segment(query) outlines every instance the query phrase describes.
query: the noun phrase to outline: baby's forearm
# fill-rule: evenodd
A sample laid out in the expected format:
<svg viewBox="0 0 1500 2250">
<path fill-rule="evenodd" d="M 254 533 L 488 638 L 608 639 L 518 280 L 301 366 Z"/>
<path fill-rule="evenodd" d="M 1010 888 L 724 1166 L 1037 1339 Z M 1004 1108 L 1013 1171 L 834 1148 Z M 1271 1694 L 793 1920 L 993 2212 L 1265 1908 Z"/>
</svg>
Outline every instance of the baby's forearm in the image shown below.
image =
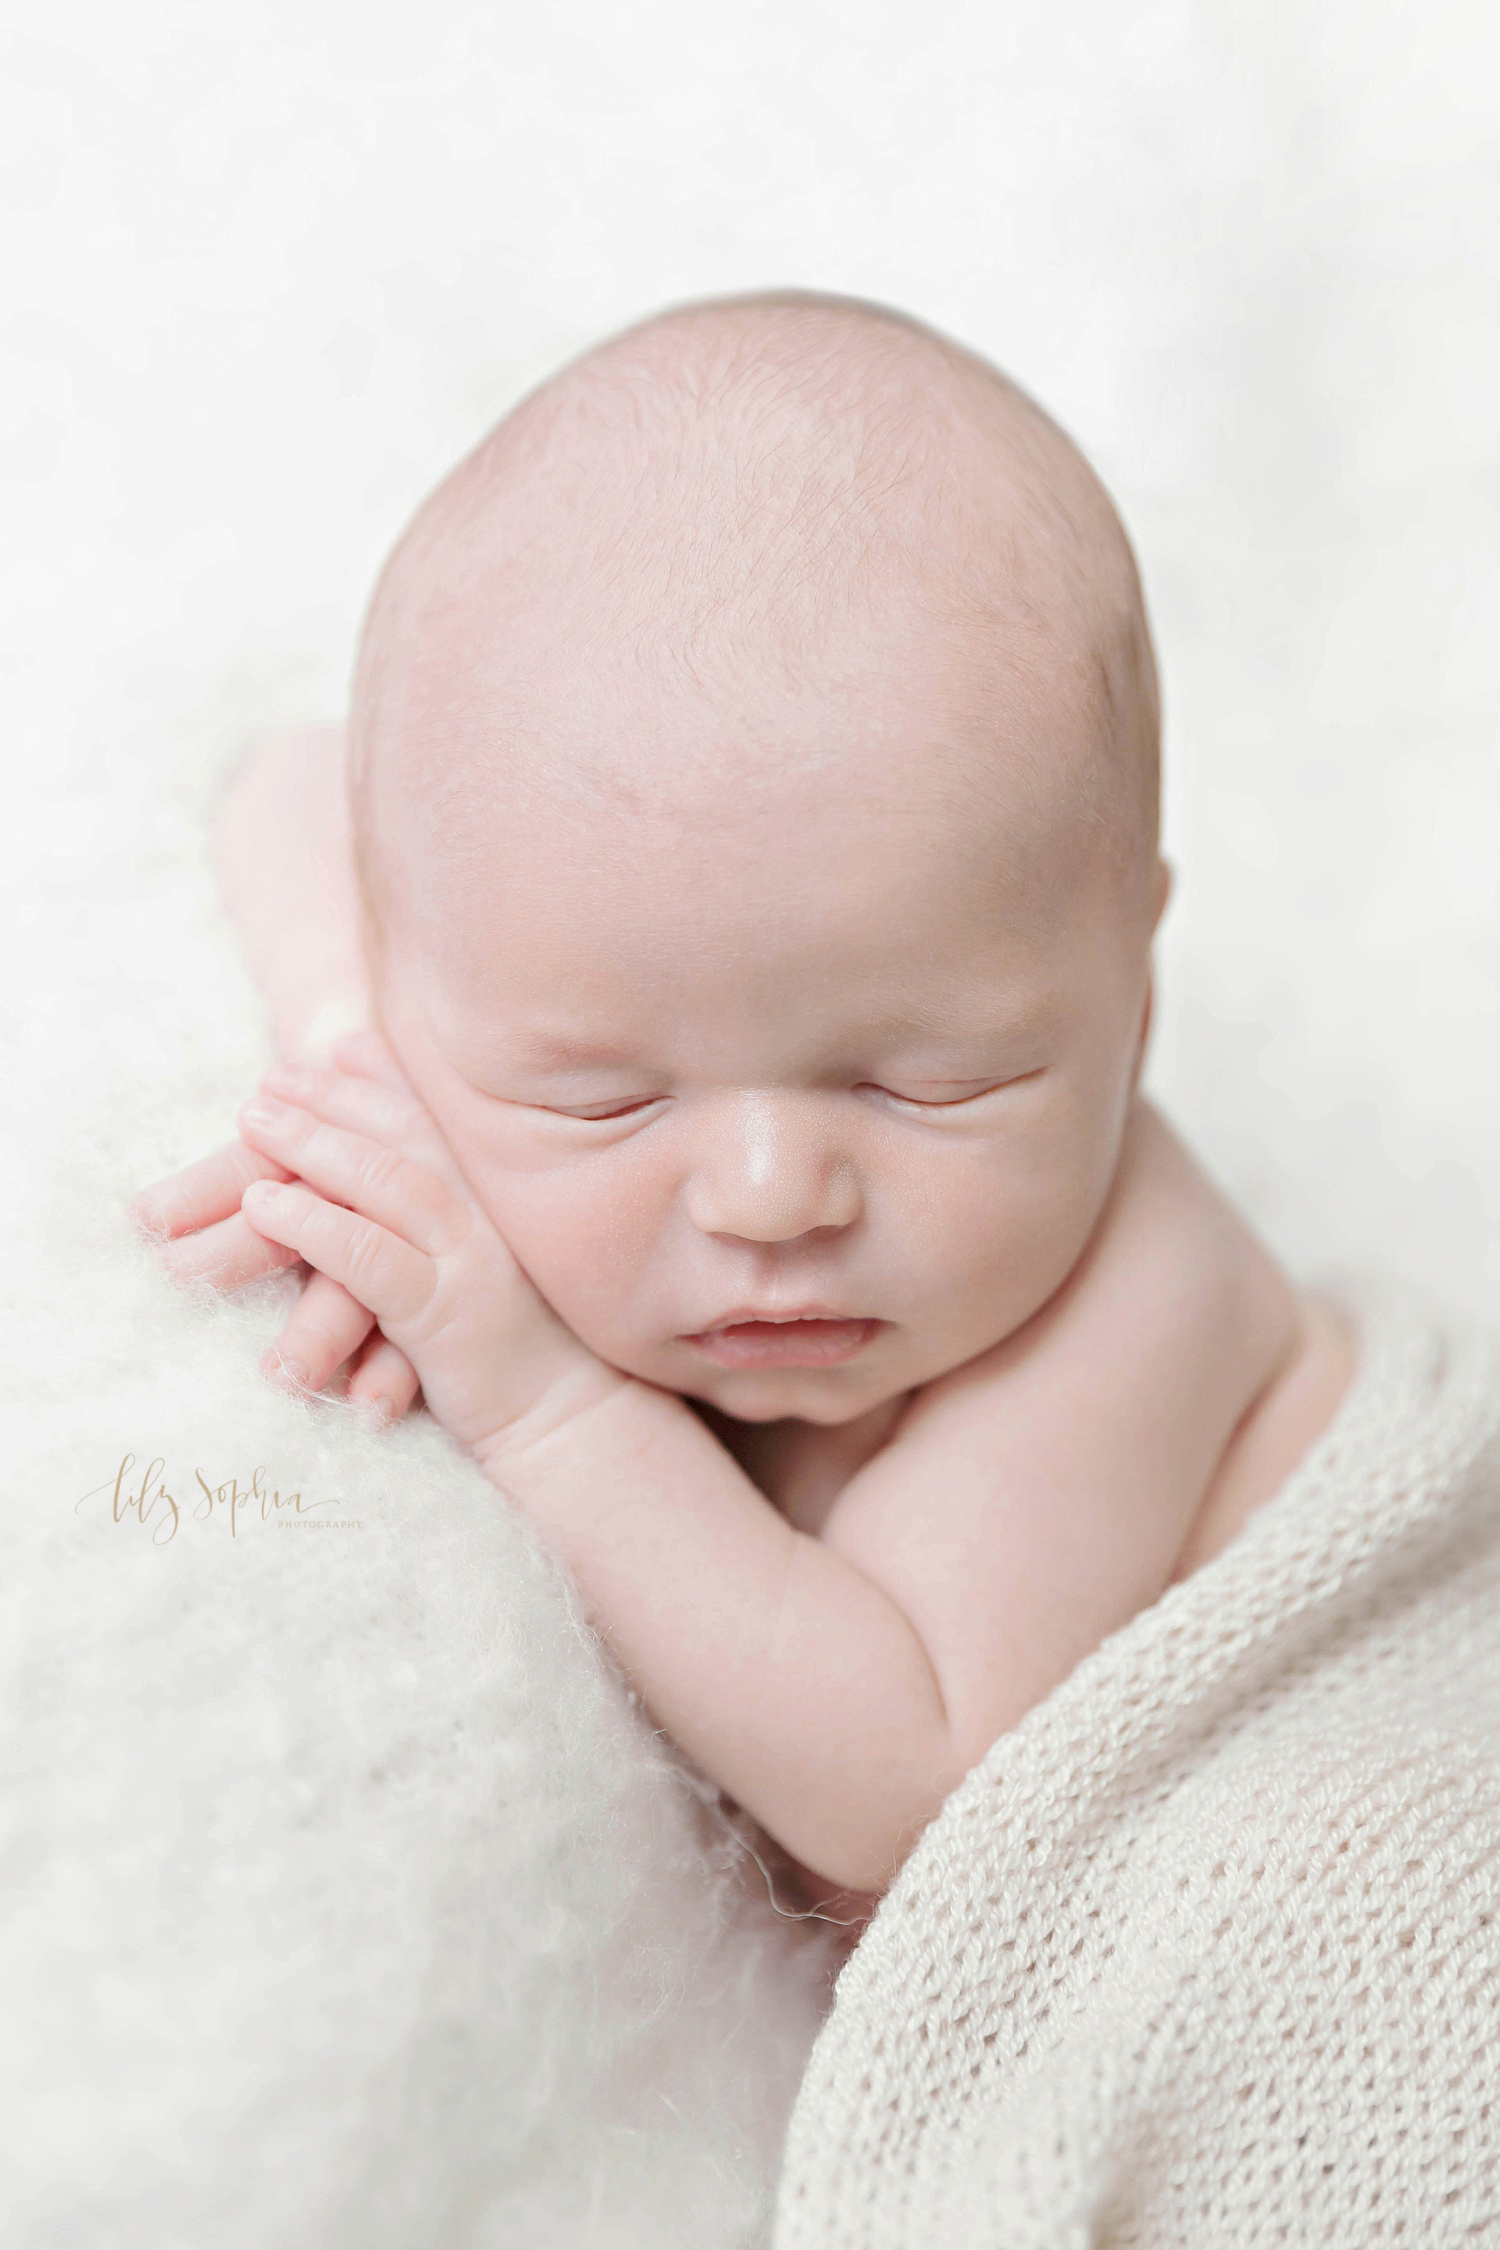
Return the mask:
<svg viewBox="0 0 1500 2250">
<path fill-rule="evenodd" d="M 526 1510 L 578 1579 L 589 1613 L 653 1714 L 700 1765 L 806 1866 L 852 1890 L 882 1891 L 922 1827 L 960 1777 L 938 1685 L 918 1633 L 889 1596 L 838 1554 L 786 1524 L 683 1401 L 631 1380 L 543 1435 L 520 1429 L 482 1461 L 492 1481 Z"/>
</svg>

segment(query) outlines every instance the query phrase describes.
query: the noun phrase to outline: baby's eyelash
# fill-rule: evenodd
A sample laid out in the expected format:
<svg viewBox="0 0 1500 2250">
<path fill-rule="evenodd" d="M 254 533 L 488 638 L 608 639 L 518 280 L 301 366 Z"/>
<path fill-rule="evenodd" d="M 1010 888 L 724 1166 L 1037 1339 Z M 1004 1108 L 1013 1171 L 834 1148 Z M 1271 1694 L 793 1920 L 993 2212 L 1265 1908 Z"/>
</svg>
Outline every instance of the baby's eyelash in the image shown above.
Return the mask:
<svg viewBox="0 0 1500 2250">
<path fill-rule="evenodd" d="M 953 1109 L 963 1107 L 982 1098 L 996 1089 L 992 1087 L 982 1089 L 975 1093 L 956 1097 L 924 1097 L 903 1093 L 895 1089 L 874 1084 L 872 1090 L 907 1107 L 926 1110 Z"/>
<path fill-rule="evenodd" d="M 630 1097 L 619 1104 L 577 1109 L 551 1108 L 550 1114 L 568 1117 L 584 1122 L 604 1122 L 631 1115 L 652 1106 L 663 1097 L 657 1096 Z"/>
<path fill-rule="evenodd" d="M 909 1109 L 928 1111 L 956 1110 L 977 1103 L 990 1095 L 1009 1090 L 1044 1074 L 1040 1069 L 978 1087 L 973 1092 L 957 1096 L 925 1097 L 909 1094 L 872 1082 L 864 1082 L 850 1089 L 856 1093 L 876 1093 Z M 633 1116 L 658 1105 L 666 1097 L 652 1095 L 627 1098 L 615 1103 L 582 1108 L 542 1105 L 547 1114 L 586 1123 L 612 1122 Z"/>
<path fill-rule="evenodd" d="M 993 1082 L 965 1095 L 933 1098 L 904 1094 L 892 1088 L 872 1084 L 871 1089 L 907 1107 L 924 1110 L 951 1110 L 968 1106 L 996 1093 L 1010 1090 L 1044 1074 L 1039 1069 L 1008 1079 Z"/>
</svg>

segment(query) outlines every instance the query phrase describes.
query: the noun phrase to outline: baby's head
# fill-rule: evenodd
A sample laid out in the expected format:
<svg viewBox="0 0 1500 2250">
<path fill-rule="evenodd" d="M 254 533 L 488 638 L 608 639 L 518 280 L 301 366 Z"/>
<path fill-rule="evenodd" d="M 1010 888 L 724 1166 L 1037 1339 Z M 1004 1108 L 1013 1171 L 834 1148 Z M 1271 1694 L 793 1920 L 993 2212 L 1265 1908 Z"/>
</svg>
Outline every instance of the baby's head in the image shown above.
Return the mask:
<svg viewBox="0 0 1500 2250">
<path fill-rule="evenodd" d="M 1109 499 L 1074 447 L 1027 398 L 982 362 L 898 315 L 847 301 L 778 296 L 691 307 L 652 320 L 586 356 L 525 401 L 427 501 L 385 570 L 366 621 L 351 730 L 351 786 L 369 959 L 382 1028 L 479 1196 L 544 1296 L 586 1343 L 617 1367 L 750 1420 L 845 1421 L 969 1359 L 1021 1326 L 1065 1280 L 1095 1227 L 1116 1170 L 1148 1016 L 1150 941 L 1164 891 L 1157 849 L 1158 712 L 1153 661 L 1133 558 Z M 767 1336 L 734 1325 L 799 1313 L 865 1323 Z"/>
</svg>

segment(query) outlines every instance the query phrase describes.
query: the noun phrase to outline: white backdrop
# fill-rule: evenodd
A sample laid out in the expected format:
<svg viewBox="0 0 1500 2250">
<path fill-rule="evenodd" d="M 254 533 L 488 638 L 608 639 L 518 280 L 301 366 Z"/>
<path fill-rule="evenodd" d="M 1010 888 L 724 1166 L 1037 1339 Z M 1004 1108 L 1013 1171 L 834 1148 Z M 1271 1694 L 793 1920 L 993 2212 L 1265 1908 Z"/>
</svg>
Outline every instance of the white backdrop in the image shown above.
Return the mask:
<svg viewBox="0 0 1500 2250">
<path fill-rule="evenodd" d="M 202 861 L 203 820 L 230 760 L 272 724 L 339 714 L 357 617 L 379 559 L 414 502 L 527 384 L 597 334 L 680 296 L 786 282 L 888 298 L 990 352 L 1071 426 L 1112 484 L 1140 548 L 1168 686 L 1168 834 L 1179 886 L 1164 933 L 1155 1088 L 1299 1272 L 1382 1263 L 1500 1320 L 1500 793 L 1496 530 L 1500 491 L 1500 22 L 1475 0 L 1046 0 L 611 1 L 1 0 L 5 383 L 1 884 L 6 1126 L 6 1506 L 0 1513 L 0 1703 L 20 1841 L 5 1848 L 6 2116 L 29 2100 L 7 2242 L 145 2250 L 407 2250 L 429 2241 L 557 2250 L 737 2250 L 752 2239 L 814 2007 L 759 1925 L 742 1946 L 652 1763 L 480 1485 L 420 1429 L 375 1446 L 270 1394 L 252 1371 L 272 1307 L 207 1316 L 170 1298 L 125 1236 L 124 1193 L 224 1136 L 266 1048 Z M 359 1549 L 119 1552 L 71 1506 L 126 1445 L 279 1463 L 369 1519 Z M 593 2109 L 604 2066 L 642 2090 L 661 2141 Z"/>
</svg>

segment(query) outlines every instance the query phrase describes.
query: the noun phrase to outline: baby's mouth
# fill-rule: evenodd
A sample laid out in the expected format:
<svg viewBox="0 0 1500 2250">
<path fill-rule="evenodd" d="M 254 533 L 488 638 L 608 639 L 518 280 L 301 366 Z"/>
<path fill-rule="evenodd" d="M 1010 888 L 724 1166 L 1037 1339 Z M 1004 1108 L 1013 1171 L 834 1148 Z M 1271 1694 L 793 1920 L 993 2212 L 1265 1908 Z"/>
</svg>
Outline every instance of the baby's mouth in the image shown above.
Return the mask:
<svg viewBox="0 0 1500 2250">
<path fill-rule="evenodd" d="M 849 1360 L 867 1345 L 887 1323 L 877 1319 L 810 1314 L 768 1318 L 752 1316 L 732 1319 L 679 1339 L 722 1367 L 739 1369 L 835 1365 Z"/>
</svg>

